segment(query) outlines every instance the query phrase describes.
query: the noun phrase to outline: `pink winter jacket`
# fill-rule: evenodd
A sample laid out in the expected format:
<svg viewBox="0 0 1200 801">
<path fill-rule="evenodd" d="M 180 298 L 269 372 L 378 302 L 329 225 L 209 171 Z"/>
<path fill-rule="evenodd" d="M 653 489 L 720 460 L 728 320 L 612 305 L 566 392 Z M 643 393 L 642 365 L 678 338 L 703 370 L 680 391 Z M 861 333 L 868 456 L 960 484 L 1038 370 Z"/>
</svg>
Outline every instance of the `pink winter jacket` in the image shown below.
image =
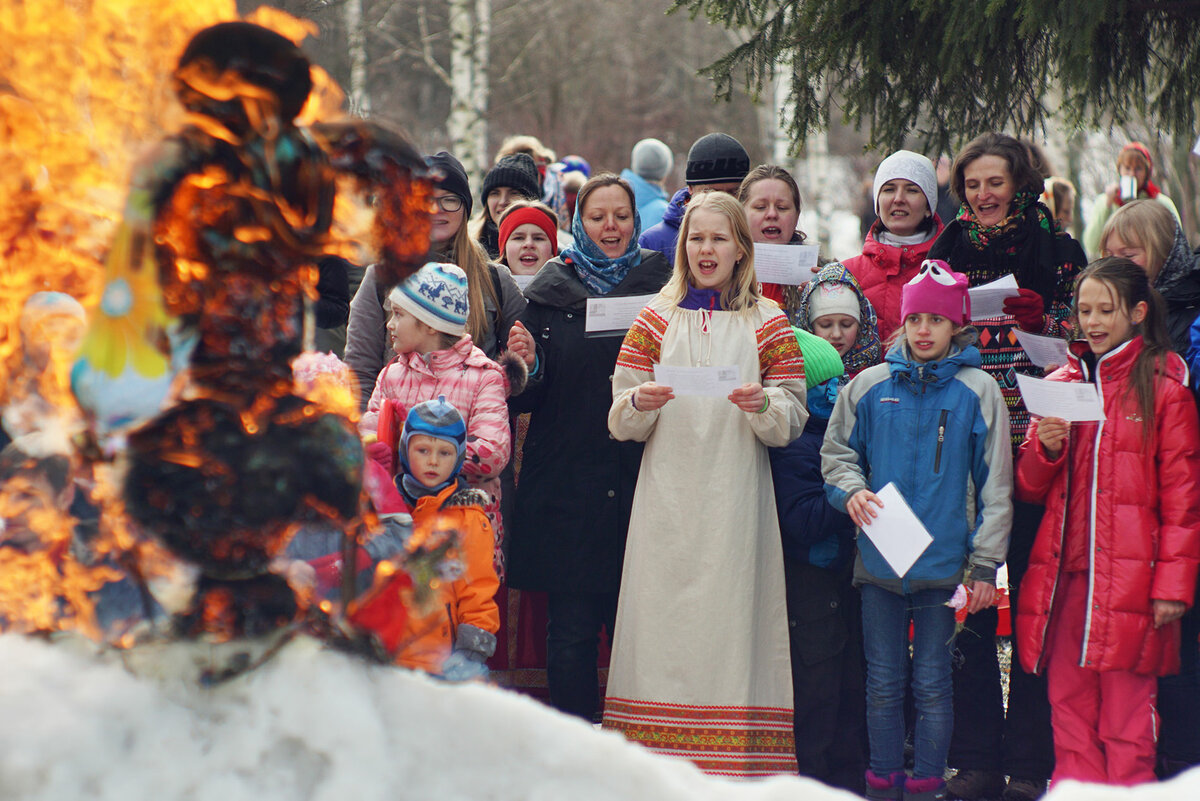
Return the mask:
<svg viewBox="0 0 1200 801">
<path fill-rule="evenodd" d="M 433 352 L 424 357 L 414 352 L 396 356 L 380 373 L 366 411 L 359 423 L 360 434 L 365 435 L 377 433 L 379 413 L 384 399 L 395 399 L 403 407 L 402 420 L 412 406 L 442 396 L 459 410 L 467 427 L 466 453 L 462 473 L 470 485 L 487 493 L 494 501 L 485 507 L 495 529 L 498 547 L 502 539 L 502 529 L 498 511 L 500 495 L 499 475 L 510 458 L 511 442 L 507 405 L 508 383 L 503 368 L 473 345 L 470 335 L 465 335 L 449 349 Z"/>
</svg>

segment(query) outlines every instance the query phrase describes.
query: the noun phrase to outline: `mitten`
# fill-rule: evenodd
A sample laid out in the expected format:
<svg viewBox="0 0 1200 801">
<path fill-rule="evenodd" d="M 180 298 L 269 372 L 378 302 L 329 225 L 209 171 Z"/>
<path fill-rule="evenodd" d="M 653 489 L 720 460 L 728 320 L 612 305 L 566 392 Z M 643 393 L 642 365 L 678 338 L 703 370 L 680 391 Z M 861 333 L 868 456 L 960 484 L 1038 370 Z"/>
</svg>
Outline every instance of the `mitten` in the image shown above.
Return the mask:
<svg viewBox="0 0 1200 801">
<path fill-rule="evenodd" d="M 365 446 L 366 456 L 373 461 L 381 466 L 389 476 L 394 475 L 394 455 L 391 447 L 383 442 L 374 442 Z"/>
<path fill-rule="evenodd" d="M 1042 297 L 1035 291 L 1020 287 L 1018 296 L 1006 298 L 1003 307 L 1003 312 L 1016 318 L 1018 325 L 1022 330 L 1032 333 L 1040 333 L 1044 326 L 1044 303 Z"/>
</svg>

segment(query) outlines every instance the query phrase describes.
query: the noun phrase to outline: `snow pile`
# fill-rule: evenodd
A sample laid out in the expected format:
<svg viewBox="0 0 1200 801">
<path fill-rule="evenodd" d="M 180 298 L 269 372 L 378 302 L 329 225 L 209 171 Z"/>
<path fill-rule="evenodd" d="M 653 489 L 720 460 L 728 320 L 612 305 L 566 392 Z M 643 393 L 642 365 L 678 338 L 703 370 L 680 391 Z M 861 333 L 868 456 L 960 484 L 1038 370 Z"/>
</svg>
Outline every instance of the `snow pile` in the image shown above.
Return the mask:
<svg viewBox="0 0 1200 801">
<path fill-rule="evenodd" d="M 307 640 L 293 643 L 260 669 L 209 691 L 179 679 L 134 677 L 116 652 L 98 655 L 90 644 L 71 640 L 55 644 L 6 634 L 0 645 L 0 799 L 120 799 L 173 798 L 220 801 L 432 799 L 439 801 L 638 799 L 844 801 L 854 796 L 791 776 L 744 784 L 708 778 L 688 763 L 654 756 L 620 737 L 556 713 L 523 696 L 479 685 L 448 686 L 406 671 L 366 665 Z M 1136 790 L 1067 785 L 1050 794 L 1053 801 L 1118 799 L 1140 801 L 1200 797 L 1200 770 L 1174 782 Z"/>
</svg>

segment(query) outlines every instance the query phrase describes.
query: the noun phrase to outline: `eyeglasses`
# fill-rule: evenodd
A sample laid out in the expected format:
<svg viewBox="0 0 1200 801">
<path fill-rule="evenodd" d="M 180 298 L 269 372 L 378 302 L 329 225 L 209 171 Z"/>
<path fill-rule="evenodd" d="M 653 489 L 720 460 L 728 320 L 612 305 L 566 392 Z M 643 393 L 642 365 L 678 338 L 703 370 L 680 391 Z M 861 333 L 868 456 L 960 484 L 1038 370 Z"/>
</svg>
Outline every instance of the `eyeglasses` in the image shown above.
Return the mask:
<svg viewBox="0 0 1200 801">
<path fill-rule="evenodd" d="M 434 198 L 437 205 L 442 211 L 452 213 L 461 210 L 463 206 L 463 199 L 454 194 L 451 194 Z"/>
</svg>

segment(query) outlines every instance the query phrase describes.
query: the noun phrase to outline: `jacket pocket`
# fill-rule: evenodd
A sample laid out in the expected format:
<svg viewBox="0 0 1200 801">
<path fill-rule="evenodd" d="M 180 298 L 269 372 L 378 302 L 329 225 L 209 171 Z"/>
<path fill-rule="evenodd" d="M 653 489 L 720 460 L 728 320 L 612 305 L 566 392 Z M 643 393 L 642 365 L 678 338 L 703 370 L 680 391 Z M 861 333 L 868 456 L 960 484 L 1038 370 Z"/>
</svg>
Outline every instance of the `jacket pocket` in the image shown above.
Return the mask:
<svg viewBox="0 0 1200 801">
<path fill-rule="evenodd" d="M 803 664 L 810 666 L 821 663 L 840 654 L 847 645 L 848 633 L 843 619 L 840 600 L 835 596 L 808 599 L 797 604 L 789 618 L 790 639 L 793 658 L 799 657 Z"/>
</svg>

